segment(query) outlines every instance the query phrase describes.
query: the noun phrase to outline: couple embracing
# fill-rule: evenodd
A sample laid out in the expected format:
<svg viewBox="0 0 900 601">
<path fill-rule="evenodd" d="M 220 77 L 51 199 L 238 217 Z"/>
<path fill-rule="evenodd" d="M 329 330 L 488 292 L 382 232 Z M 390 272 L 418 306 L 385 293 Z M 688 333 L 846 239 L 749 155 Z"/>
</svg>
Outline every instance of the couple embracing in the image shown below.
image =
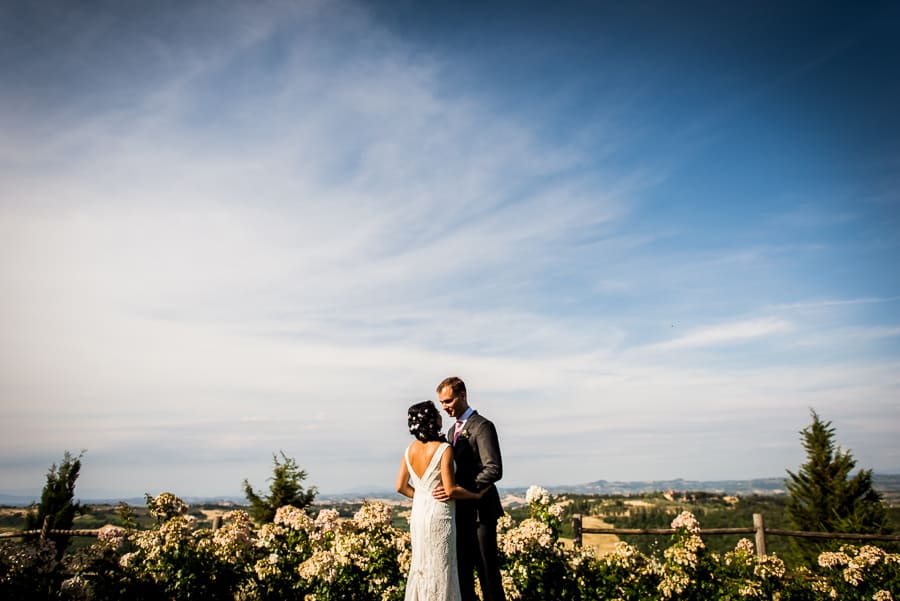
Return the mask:
<svg viewBox="0 0 900 601">
<path fill-rule="evenodd" d="M 465 384 L 460 378 L 450 377 L 439 383 L 437 390 L 442 408 L 455 422 L 444 436 L 440 413 L 430 400 L 409 407 L 408 422 L 410 433 L 416 438 L 405 451 L 398 474 L 397 491 L 413 499 L 410 526 L 412 558 L 404 601 L 476 601 L 473 571 L 477 571 L 485 601 L 504 601 L 497 549 L 496 524 L 503 511 L 495 484 L 502 476 L 502 464 L 497 433 L 493 424 L 469 407 Z"/>
</svg>

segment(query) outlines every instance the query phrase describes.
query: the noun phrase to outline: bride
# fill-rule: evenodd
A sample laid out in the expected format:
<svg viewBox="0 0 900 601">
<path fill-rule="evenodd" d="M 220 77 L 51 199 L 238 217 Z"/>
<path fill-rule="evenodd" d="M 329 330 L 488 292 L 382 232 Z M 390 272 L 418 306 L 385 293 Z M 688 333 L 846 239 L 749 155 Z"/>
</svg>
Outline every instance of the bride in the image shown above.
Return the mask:
<svg viewBox="0 0 900 601">
<path fill-rule="evenodd" d="M 416 438 L 407 448 L 401 461 L 397 481 L 397 492 L 413 499 L 410 527 L 412 557 L 404 601 L 460 601 L 456 551 L 455 499 L 480 499 L 490 487 L 475 493 L 458 486 L 455 481 L 452 450 L 441 430 L 441 416 L 434 404 L 429 400 L 411 406 L 408 411 L 409 432 Z M 439 502 L 432 497 L 431 490 L 440 483 L 452 498 L 449 502 Z"/>
</svg>

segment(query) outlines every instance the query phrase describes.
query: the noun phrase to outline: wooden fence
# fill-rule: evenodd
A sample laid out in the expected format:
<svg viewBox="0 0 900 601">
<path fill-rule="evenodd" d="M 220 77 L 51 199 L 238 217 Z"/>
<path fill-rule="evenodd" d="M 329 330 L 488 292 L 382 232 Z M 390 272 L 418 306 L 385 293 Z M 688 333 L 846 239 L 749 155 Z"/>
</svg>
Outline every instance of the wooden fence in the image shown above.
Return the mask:
<svg viewBox="0 0 900 601">
<path fill-rule="evenodd" d="M 766 534 L 781 536 L 843 540 L 900 541 L 900 535 L 865 534 L 855 533 L 812 532 L 765 528 L 763 514 L 753 513 L 753 527 L 719 528 L 709 528 L 699 530 L 698 534 L 702 535 L 725 534 L 754 534 L 757 553 L 759 557 L 766 555 Z M 661 529 L 592 528 L 583 527 L 581 514 L 576 514 L 573 518 L 573 528 L 574 532 L 573 541 L 576 548 L 583 545 L 583 534 L 640 535 L 672 535 L 677 531 L 671 528 Z"/>
<path fill-rule="evenodd" d="M 753 513 L 753 527 L 715 528 L 700 529 L 698 535 L 753 534 L 755 538 L 755 546 L 759 557 L 766 555 L 766 535 L 785 536 L 836 540 L 881 541 L 900 541 L 900 535 L 798 531 L 781 529 L 765 528 L 763 514 Z M 673 535 L 677 530 L 670 528 L 658 529 L 590 528 L 582 526 L 582 516 L 576 513 L 573 517 L 573 542 L 575 547 L 582 547 L 584 534 L 631 535 Z M 100 529 L 58 530 L 49 528 L 50 521 L 48 517 L 40 530 L 35 530 L 0 533 L 0 538 L 8 538 L 38 536 L 43 539 L 50 535 L 76 536 L 88 536 L 97 537 Z M 212 529 L 217 530 L 221 523 L 218 515 L 212 522 Z"/>
<path fill-rule="evenodd" d="M 39 530 L 32 530 L 9 532 L 0 533 L 0 539 L 7 538 L 14 538 L 38 536 L 42 539 L 46 539 L 49 535 L 72 536 L 70 537 L 87 536 L 94 537 L 98 536 L 100 529 L 86 529 L 64 530 L 54 529 L 50 528 L 50 518 L 48 515 L 43 522 L 43 527 Z M 213 518 L 211 526 L 212 530 L 217 530 L 221 525 L 221 516 L 217 516 Z"/>
<path fill-rule="evenodd" d="M 42 528 L 38 530 L 31 530 L 11 532 L 0 533 L 0 538 L 13 538 L 34 536 L 38 536 L 42 539 L 46 538 L 50 535 L 75 536 L 89 536 L 96 537 L 100 531 L 99 529 L 86 529 L 64 530 L 54 529 L 50 528 L 51 520 L 50 516 L 46 516 L 44 520 Z"/>
</svg>

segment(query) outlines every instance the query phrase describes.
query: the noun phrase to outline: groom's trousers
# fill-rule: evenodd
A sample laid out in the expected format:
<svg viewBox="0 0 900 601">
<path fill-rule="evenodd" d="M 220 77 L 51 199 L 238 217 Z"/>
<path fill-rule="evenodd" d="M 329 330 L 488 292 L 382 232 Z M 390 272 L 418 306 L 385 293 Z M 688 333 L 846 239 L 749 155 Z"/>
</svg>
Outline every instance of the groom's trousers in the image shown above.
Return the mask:
<svg viewBox="0 0 900 601">
<path fill-rule="evenodd" d="M 477 572 L 484 601 L 505 601 L 505 596 L 503 591 L 497 547 L 496 520 L 476 521 L 475 512 L 470 513 L 465 511 L 457 513 L 457 551 L 460 587 L 462 601 L 478 601 L 475 592 L 473 570 Z"/>
</svg>

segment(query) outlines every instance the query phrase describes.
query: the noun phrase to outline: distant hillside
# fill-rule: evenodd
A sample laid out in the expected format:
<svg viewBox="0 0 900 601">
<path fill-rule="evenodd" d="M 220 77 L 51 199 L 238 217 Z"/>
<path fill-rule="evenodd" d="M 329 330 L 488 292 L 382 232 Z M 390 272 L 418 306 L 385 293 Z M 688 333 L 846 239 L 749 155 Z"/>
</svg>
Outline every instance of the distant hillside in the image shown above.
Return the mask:
<svg viewBox="0 0 900 601">
<path fill-rule="evenodd" d="M 680 479 L 649 481 L 610 481 L 602 480 L 581 484 L 544 487 L 554 494 L 635 495 L 644 493 L 672 491 L 681 492 L 689 491 L 708 492 L 731 495 L 775 495 L 786 494 L 783 477 L 742 480 L 701 481 Z M 316 500 L 321 502 L 355 501 L 365 499 L 398 499 L 399 495 L 391 489 L 337 493 L 338 494 L 320 493 Z M 874 474 L 874 488 L 882 494 L 888 503 L 894 505 L 900 501 L 900 474 Z M 245 505 L 247 500 L 243 497 L 229 496 L 207 497 L 189 496 L 183 498 L 190 505 L 214 504 L 219 505 Z M 25 507 L 41 498 L 39 493 L 33 496 L 12 495 L 0 494 L 0 506 Z M 80 499 L 85 504 L 113 504 L 124 501 L 132 505 L 142 506 L 145 500 L 141 498 L 116 498 Z M 528 487 L 504 487 L 501 482 L 500 489 L 504 495 L 523 497 Z"/>
<path fill-rule="evenodd" d="M 752 494 L 767 495 L 787 494 L 783 478 L 762 478 L 746 480 L 700 481 L 679 479 L 652 481 L 633 481 L 625 482 L 600 480 L 580 485 L 553 487 L 548 489 L 552 492 L 564 492 L 580 494 L 628 495 L 654 492 L 681 491 L 711 492 L 730 495 L 748 495 Z"/>
<path fill-rule="evenodd" d="M 600 480 L 584 484 L 569 486 L 547 487 L 551 492 L 560 493 L 589 494 L 638 494 L 651 492 L 682 491 L 710 492 L 733 495 L 747 495 L 751 494 L 768 495 L 787 494 L 784 477 L 743 480 L 702 481 L 678 479 L 655 481 L 634 481 L 624 482 Z M 895 497 L 900 494 L 900 475 L 873 474 L 874 488 L 886 497 Z"/>
</svg>

